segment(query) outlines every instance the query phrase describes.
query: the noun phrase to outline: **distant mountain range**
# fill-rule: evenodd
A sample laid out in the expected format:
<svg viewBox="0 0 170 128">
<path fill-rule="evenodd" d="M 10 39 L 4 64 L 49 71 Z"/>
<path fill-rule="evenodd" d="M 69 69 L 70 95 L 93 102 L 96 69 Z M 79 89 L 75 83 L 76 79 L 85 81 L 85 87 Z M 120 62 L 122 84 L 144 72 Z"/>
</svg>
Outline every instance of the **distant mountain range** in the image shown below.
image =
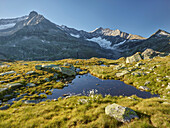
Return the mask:
<svg viewBox="0 0 170 128">
<path fill-rule="evenodd" d="M 133 54 L 138 51 L 143 52 L 145 49 L 150 48 L 157 51 L 165 52 L 169 53 L 170 49 L 170 33 L 162 30 L 159 30 L 148 38 L 147 39 L 138 35 L 135 35 L 123 32 L 117 29 L 116 30 L 112 30 L 108 28 L 105 29 L 101 27 L 94 30 L 95 31 L 88 32 L 81 30 L 80 31 L 63 25 L 61 26 L 55 24 L 51 22 L 43 16 L 32 10 L 28 16 L 24 16 L 19 18 L 7 19 L 0 19 L 0 59 L 25 60 L 54 60 L 66 58 L 83 58 L 100 57 L 116 59 L 123 56 L 129 56 Z"/>
</svg>

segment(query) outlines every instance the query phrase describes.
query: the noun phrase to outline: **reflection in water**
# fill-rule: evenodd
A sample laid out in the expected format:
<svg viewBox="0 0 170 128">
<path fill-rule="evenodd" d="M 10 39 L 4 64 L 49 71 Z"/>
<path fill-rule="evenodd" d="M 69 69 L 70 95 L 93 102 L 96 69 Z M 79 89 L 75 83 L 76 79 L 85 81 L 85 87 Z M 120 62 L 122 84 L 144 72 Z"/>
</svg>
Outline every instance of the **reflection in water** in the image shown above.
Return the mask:
<svg viewBox="0 0 170 128">
<path fill-rule="evenodd" d="M 107 94 L 109 94 L 112 96 L 117 96 L 121 95 L 126 96 L 137 95 L 138 97 L 145 98 L 156 97 L 160 96 L 155 94 L 153 95 L 149 92 L 141 91 L 130 85 L 128 85 L 121 81 L 117 80 L 103 80 L 95 77 L 90 74 L 86 74 L 84 75 L 77 75 L 75 79 L 70 83 L 69 82 L 69 86 L 64 88 L 65 89 L 54 89 L 52 95 L 48 95 L 47 98 L 50 99 L 56 99 L 64 94 L 80 94 L 84 95 L 83 92 L 88 92 L 89 90 L 96 89 L 98 90 L 98 94 L 102 94 L 103 96 Z"/>
</svg>

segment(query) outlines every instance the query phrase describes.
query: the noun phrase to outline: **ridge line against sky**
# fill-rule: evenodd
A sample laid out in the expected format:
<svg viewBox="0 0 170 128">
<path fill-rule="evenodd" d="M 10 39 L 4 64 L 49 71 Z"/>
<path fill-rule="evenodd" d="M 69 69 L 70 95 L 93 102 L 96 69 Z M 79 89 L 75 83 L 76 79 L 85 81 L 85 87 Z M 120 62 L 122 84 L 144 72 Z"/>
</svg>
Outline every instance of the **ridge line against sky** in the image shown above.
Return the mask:
<svg viewBox="0 0 170 128">
<path fill-rule="evenodd" d="M 49 0 L 51 1 L 45 0 L 31 0 L 27 1 L 21 0 L 0 0 L 0 19 L 5 18 L 11 18 L 23 16 L 29 14 L 29 12 L 34 10 L 56 24 L 61 25 L 66 25 L 66 26 L 80 30 L 91 31 L 98 27 L 109 28 L 113 30 L 118 29 L 124 32 L 135 34 L 145 37 L 148 37 L 159 29 L 166 30 L 164 31 L 170 32 L 170 0 Z"/>
</svg>

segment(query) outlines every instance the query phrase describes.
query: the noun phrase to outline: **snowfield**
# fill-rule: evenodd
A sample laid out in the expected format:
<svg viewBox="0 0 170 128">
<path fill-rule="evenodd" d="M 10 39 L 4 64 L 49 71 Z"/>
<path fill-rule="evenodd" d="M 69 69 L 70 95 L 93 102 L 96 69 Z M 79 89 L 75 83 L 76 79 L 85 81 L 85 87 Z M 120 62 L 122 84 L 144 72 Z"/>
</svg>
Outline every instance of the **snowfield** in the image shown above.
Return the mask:
<svg viewBox="0 0 170 128">
<path fill-rule="evenodd" d="M 170 34 L 169 34 L 165 32 L 161 31 L 161 32 L 157 34 L 159 35 L 166 35 L 166 36 L 170 35 Z"/>
<path fill-rule="evenodd" d="M 101 37 L 97 37 L 97 38 L 86 39 L 86 40 L 95 42 L 99 44 L 102 48 L 114 50 L 119 46 L 125 43 L 127 41 L 125 40 L 117 44 L 113 44 L 115 45 L 111 46 L 112 43 L 111 42 L 106 40 L 107 39 L 102 39 Z"/>
<path fill-rule="evenodd" d="M 78 38 L 80 38 L 80 35 L 70 34 L 72 36 Z"/>
<path fill-rule="evenodd" d="M 88 41 L 92 41 L 98 43 L 102 48 L 109 49 L 113 49 L 111 46 L 111 42 L 106 40 L 107 39 L 103 39 L 100 37 L 96 37 L 98 38 L 93 37 L 95 38 L 87 39 Z"/>
<path fill-rule="evenodd" d="M 16 23 L 10 23 L 12 24 L 0 25 L 0 30 L 2 30 L 14 27 Z"/>
</svg>

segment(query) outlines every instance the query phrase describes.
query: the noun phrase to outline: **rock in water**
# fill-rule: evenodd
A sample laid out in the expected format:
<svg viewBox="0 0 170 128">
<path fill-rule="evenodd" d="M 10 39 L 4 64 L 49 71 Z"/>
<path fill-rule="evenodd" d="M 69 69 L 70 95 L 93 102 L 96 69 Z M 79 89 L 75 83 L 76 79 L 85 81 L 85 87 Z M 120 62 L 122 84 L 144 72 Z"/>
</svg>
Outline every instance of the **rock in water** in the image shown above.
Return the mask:
<svg viewBox="0 0 170 128">
<path fill-rule="evenodd" d="M 150 89 L 148 87 L 144 86 L 140 86 L 139 88 L 140 90 L 149 91 Z"/>
<path fill-rule="evenodd" d="M 73 70 L 68 68 L 62 67 L 60 67 L 60 72 L 65 75 L 70 76 L 75 76 L 76 74 L 77 73 Z"/>
<path fill-rule="evenodd" d="M 121 122 L 130 122 L 132 118 L 139 118 L 135 111 L 127 107 L 124 107 L 114 103 L 114 104 L 109 105 L 105 107 L 105 114 L 111 116 L 109 117 L 113 117 L 117 120 Z"/>
</svg>

